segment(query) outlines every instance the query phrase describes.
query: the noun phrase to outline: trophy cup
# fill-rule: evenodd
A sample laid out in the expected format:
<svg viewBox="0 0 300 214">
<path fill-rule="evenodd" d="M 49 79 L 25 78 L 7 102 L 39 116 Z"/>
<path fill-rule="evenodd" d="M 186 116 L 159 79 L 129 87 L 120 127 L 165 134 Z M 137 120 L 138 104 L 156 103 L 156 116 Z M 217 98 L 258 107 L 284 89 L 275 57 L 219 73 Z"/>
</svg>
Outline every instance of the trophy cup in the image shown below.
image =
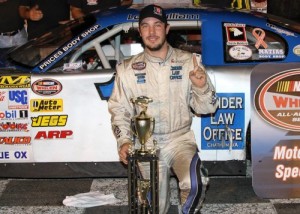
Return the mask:
<svg viewBox="0 0 300 214">
<path fill-rule="evenodd" d="M 154 147 L 150 149 L 146 148 L 146 144 L 154 132 L 155 120 L 150 116 L 146 113 L 148 105 L 153 100 L 149 98 L 144 96 L 139 96 L 141 97 L 131 99 L 132 103 L 141 107 L 142 111 L 131 119 L 131 129 L 134 135 L 138 140 L 140 144 L 140 148 L 131 148 L 129 152 L 128 163 L 128 183 L 129 213 L 136 214 L 159 214 L 158 182 L 158 158 L 156 153 L 157 149 L 156 145 L 156 141 L 153 140 Z M 142 178 L 142 175 L 138 175 L 138 162 L 149 162 L 150 168 L 150 174 L 149 179 Z"/>
</svg>

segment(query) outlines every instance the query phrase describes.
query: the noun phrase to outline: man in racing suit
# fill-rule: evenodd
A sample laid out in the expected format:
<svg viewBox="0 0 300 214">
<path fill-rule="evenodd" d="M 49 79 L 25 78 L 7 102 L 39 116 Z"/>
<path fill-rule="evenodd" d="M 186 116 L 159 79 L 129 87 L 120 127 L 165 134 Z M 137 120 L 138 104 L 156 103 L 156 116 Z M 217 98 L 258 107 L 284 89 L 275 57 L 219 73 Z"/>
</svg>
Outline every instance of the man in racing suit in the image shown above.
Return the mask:
<svg viewBox="0 0 300 214">
<path fill-rule="evenodd" d="M 169 28 L 164 10 L 156 5 L 149 5 L 141 10 L 139 21 L 139 32 L 145 46 L 145 51 L 125 61 L 118 65 L 114 88 L 108 104 L 111 117 L 113 130 L 117 140 L 119 155 L 122 162 L 127 164 L 128 150 L 132 144 L 131 119 L 141 111 L 140 107 L 134 107 L 130 100 L 142 96 L 147 96 L 154 101 L 148 105 L 147 113 L 155 119 L 155 127 L 153 137 L 157 142 L 159 149 L 159 213 L 167 213 L 170 204 L 169 185 L 170 170 L 172 169 L 179 181 L 180 194 L 183 213 L 197 213 L 204 199 L 206 187 L 208 183 L 208 177 L 204 175 L 204 170 L 199 157 L 194 135 L 191 129 L 193 111 L 198 114 L 206 114 L 215 112 L 216 106 L 214 88 L 200 61 L 200 56 L 171 47 L 167 42 L 166 38 Z M 147 163 L 141 162 L 138 167 L 144 177 L 149 178 L 149 170 Z"/>
</svg>

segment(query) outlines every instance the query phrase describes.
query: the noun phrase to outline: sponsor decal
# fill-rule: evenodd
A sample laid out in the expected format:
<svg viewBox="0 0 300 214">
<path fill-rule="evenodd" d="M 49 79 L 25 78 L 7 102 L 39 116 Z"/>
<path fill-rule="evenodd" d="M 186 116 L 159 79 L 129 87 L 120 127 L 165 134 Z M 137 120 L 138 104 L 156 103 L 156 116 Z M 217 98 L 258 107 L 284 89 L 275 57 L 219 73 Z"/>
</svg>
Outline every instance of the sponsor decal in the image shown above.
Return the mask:
<svg viewBox="0 0 300 214">
<path fill-rule="evenodd" d="M 71 130 L 57 130 L 55 131 L 39 131 L 36 135 L 34 139 L 37 140 L 41 140 L 58 139 L 69 139 L 73 138 L 73 131 Z"/>
<path fill-rule="evenodd" d="M 298 45 L 293 48 L 293 53 L 298 56 L 300 56 L 300 45 Z M 1 98 L 0 100 L 1 102 Z"/>
<path fill-rule="evenodd" d="M 137 84 L 142 84 L 146 83 L 146 73 L 136 73 L 135 75 L 137 79 Z"/>
<path fill-rule="evenodd" d="M 227 45 L 248 45 L 248 43 L 246 35 L 245 24 L 231 23 L 224 23 L 224 26 L 226 31 L 227 41 Z"/>
<path fill-rule="evenodd" d="M 120 138 L 121 136 L 121 131 L 119 127 L 120 126 L 115 126 L 113 130 L 114 134 L 115 134 L 116 138 Z"/>
<path fill-rule="evenodd" d="M 279 49 L 258 49 L 259 58 L 262 59 L 281 59 L 285 58 L 284 51 L 285 50 Z"/>
<path fill-rule="evenodd" d="M 7 160 L 11 159 L 9 160 L 24 159 L 28 159 L 27 152 L 29 151 L 1 151 L 0 154 L 0 160 Z"/>
<path fill-rule="evenodd" d="M 171 59 L 171 63 L 176 63 L 174 64 L 178 63 L 183 64 L 184 62 L 184 60 L 179 60 Z M 197 56 L 199 55 L 197 54 L 196 54 Z M 201 56 L 200 57 L 201 59 Z"/>
<path fill-rule="evenodd" d="M 24 123 L 8 122 L 3 122 L 1 123 L 0 124 L 0 132 L 26 132 L 30 131 L 28 129 L 28 123 Z"/>
<path fill-rule="evenodd" d="M 159 7 L 154 7 L 154 9 L 153 13 L 158 15 L 161 16 L 162 16 L 162 9 Z"/>
<path fill-rule="evenodd" d="M 63 67 L 63 71 L 68 71 L 80 69 L 82 68 L 83 64 L 82 62 L 74 62 L 72 63 L 64 63 Z"/>
<path fill-rule="evenodd" d="M 0 91 L 0 102 L 4 102 L 6 97 L 5 94 L 6 96 L 6 91 Z"/>
<path fill-rule="evenodd" d="M 182 78 L 182 73 L 181 75 L 182 67 L 183 66 L 171 66 L 171 71 L 170 80 L 181 80 Z"/>
<path fill-rule="evenodd" d="M 8 109 L 28 109 L 28 91 L 26 90 L 11 90 L 8 92 L 9 96 L 8 94 L 9 99 L 8 104 Z"/>
<path fill-rule="evenodd" d="M 65 126 L 67 122 L 68 116 L 69 115 L 40 115 L 42 116 L 35 117 L 31 117 L 32 122 L 31 125 L 33 127 L 56 127 Z"/>
<path fill-rule="evenodd" d="M 264 120 L 270 124 L 281 129 L 293 131 L 300 131 L 300 124 L 299 126 L 300 118 L 300 69 L 290 70 L 284 71 L 272 76 L 263 82 L 258 88 L 255 93 L 254 98 L 255 108 L 258 114 Z"/>
<path fill-rule="evenodd" d="M 292 167 L 287 167 L 286 165 L 282 164 L 278 164 L 276 167 L 275 178 L 279 179 L 285 182 L 288 180 L 295 178 L 299 178 L 300 176 L 300 169 L 297 165 L 297 164 L 298 163 L 293 161 L 299 161 L 300 157 L 300 149 L 298 146 L 288 145 L 281 145 L 279 146 L 275 146 L 274 149 L 273 159 L 274 161 L 278 161 L 279 163 L 282 161 L 286 161 L 294 163 L 296 165 L 292 165 Z"/>
<path fill-rule="evenodd" d="M 215 114 L 208 116 L 204 116 L 201 121 L 201 148 L 204 150 L 240 150 L 244 149 L 245 144 L 244 141 L 244 137 L 245 129 L 244 125 L 245 117 L 245 93 L 217 93 L 218 104 L 218 108 Z"/>
<path fill-rule="evenodd" d="M 256 42 L 255 45 L 256 49 L 260 49 L 258 48 L 261 47 L 261 46 L 266 49 L 268 48 L 268 46 L 266 42 L 264 40 L 266 33 L 265 35 L 265 31 L 259 28 L 254 28 L 252 31 L 252 35 L 256 38 Z"/>
<path fill-rule="evenodd" d="M 21 76 L 16 75 L 12 75 L 10 76 L 0 76 L 0 88 L 30 88 L 30 80 L 31 82 L 30 76 L 25 76 L 27 75 Z"/>
<path fill-rule="evenodd" d="M 182 66 L 171 66 L 171 71 L 177 70 L 181 71 L 182 70 Z"/>
<path fill-rule="evenodd" d="M 0 120 L 4 119 L 7 120 L 25 119 L 29 118 L 28 117 L 28 110 L 7 110 L 5 111 L 0 111 Z"/>
<path fill-rule="evenodd" d="M 25 144 L 30 144 L 31 142 L 31 137 L 29 136 L 19 136 L 17 137 L 0 137 L 0 144 L 16 145 Z"/>
<path fill-rule="evenodd" d="M 171 73 L 169 79 L 170 77 L 170 80 L 174 81 L 183 79 L 182 78 L 182 73 L 181 75 L 182 67 L 181 65 L 171 65 L 171 69 L 170 67 Z M 174 64 L 176 64 L 175 62 Z"/>
<path fill-rule="evenodd" d="M 30 111 L 33 112 L 62 112 L 63 110 L 63 100 L 61 99 L 31 99 L 30 102 Z"/>
<path fill-rule="evenodd" d="M 31 87 L 33 92 L 37 94 L 37 95 L 46 96 L 52 96 L 57 94 L 61 92 L 62 88 L 62 84 L 58 81 L 53 79 L 41 79 L 34 82 Z"/>
<path fill-rule="evenodd" d="M 280 34 L 286 34 L 284 35 L 289 36 L 298 37 L 293 32 L 285 30 L 286 29 L 282 29 L 272 24 L 268 23 L 265 25 L 270 28 Z"/>
<path fill-rule="evenodd" d="M 251 49 L 245 46 L 234 46 L 229 49 L 229 55 L 233 58 L 237 60 L 245 60 L 249 59 L 252 55 L 252 53 Z"/>
<path fill-rule="evenodd" d="M 142 70 L 146 68 L 146 63 L 144 62 L 136 62 L 132 64 L 132 69 L 137 70 Z"/>
<path fill-rule="evenodd" d="M 84 38 L 90 35 L 94 32 L 101 28 L 100 27 L 98 24 L 96 24 L 85 31 L 80 35 L 77 37 L 73 39 L 63 47 L 59 49 L 52 54 L 39 65 L 39 67 L 41 70 L 45 69 L 49 66 L 56 62 L 59 59 L 67 52 L 68 52 L 78 45 L 81 41 Z"/>
</svg>

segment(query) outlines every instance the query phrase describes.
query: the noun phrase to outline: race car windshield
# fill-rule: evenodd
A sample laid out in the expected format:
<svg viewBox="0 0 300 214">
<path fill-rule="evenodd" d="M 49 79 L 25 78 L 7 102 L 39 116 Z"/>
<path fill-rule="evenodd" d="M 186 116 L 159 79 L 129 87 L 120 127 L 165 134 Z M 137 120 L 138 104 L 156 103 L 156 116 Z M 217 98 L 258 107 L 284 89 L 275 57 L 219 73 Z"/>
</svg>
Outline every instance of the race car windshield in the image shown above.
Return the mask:
<svg viewBox="0 0 300 214">
<path fill-rule="evenodd" d="M 86 29 L 95 24 L 96 20 L 94 16 L 90 15 L 77 19 L 71 21 L 58 27 L 39 37 L 34 39 L 23 45 L 17 48 L 8 54 L 8 59 L 13 61 L 15 63 L 26 67 L 33 68 L 53 52 L 59 47 L 79 34 Z"/>
</svg>

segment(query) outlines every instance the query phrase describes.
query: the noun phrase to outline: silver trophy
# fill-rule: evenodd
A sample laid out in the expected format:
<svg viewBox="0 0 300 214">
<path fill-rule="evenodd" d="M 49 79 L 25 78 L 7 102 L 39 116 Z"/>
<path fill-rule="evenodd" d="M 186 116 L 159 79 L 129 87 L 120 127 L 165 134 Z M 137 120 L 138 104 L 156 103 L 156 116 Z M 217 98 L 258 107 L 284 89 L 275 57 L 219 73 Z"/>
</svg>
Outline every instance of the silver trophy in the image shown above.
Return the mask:
<svg viewBox="0 0 300 214">
<path fill-rule="evenodd" d="M 140 144 L 140 149 L 131 148 L 129 152 L 128 163 L 128 186 L 129 208 L 129 213 L 134 214 L 158 214 L 158 200 L 158 158 L 156 153 L 157 149 L 156 142 L 157 141 L 153 140 L 153 144 L 154 146 L 150 149 L 147 148 L 146 145 L 153 134 L 155 125 L 155 121 L 153 117 L 149 116 L 146 112 L 149 104 L 153 100 L 145 96 L 139 96 L 141 97 L 131 99 L 132 103 L 142 108 L 141 112 L 135 116 L 131 120 L 131 128 L 132 132 Z M 150 179 L 144 179 L 138 172 L 138 162 L 150 162 Z M 147 199 L 150 197 L 150 200 Z"/>
</svg>

